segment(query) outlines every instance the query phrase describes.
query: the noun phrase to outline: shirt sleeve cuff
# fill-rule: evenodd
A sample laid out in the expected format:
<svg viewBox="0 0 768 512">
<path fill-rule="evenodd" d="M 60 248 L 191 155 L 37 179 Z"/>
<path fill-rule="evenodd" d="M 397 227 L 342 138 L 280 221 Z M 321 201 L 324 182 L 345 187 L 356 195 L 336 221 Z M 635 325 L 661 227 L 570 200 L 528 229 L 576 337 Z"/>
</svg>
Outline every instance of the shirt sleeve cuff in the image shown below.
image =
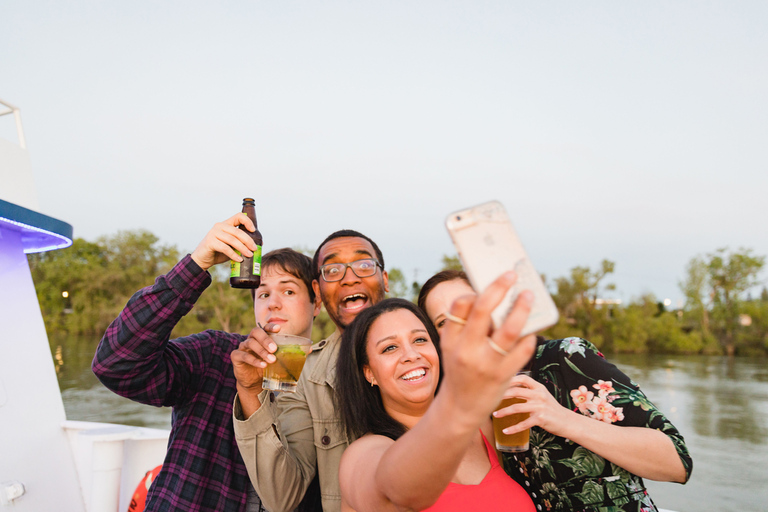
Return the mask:
<svg viewBox="0 0 768 512">
<path fill-rule="evenodd" d="M 206 288 L 211 284 L 212 280 L 210 273 L 204 270 L 192 259 L 190 254 L 188 254 L 177 263 L 166 276 L 168 286 L 172 289 L 185 301 L 189 303 L 194 304 Z"/>
<path fill-rule="evenodd" d="M 278 409 L 271 399 L 269 390 L 263 390 L 259 395 L 259 400 L 262 405 L 249 418 L 244 418 L 243 412 L 240 404 L 239 395 L 235 395 L 233 410 L 233 421 L 235 429 L 236 438 L 245 438 L 257 436 L 270 430 L 273 424 L 277 424 L 278 413 Z"/>
</svg>

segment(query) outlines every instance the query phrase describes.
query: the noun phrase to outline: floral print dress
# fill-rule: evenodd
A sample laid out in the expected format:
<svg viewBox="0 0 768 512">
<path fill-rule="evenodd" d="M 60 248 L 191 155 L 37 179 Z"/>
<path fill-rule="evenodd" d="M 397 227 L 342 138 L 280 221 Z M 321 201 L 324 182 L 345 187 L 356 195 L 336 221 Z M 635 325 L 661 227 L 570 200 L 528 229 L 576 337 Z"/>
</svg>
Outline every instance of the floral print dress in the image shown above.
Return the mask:
<svg viewBox="0 0 768 512">
<path fill-rule="evenodd" d="M 658 510 L 647 493 L 642 479 L 615 465 L 605 459 L 567 439 L 553 435 L 538 427 L 532 427 L 529 451 L 516 454 L 503 454 L 504 466 L 509 475 L 527 490 L 540 511 L 569 511 L 612 512 L 616 511 L 653 512 Z M 631 379 L 606 360 L 593 344 L 579 337 L 539 342 L 530 375 L 544 385 L 561 405 L 597 420 L 622 426 L 641 426 L 660 430 L 670 437 L 686 470 L 686 481 L 691 475 L 692 461 L 681 434 L 648 399 Z"/>
</svg>

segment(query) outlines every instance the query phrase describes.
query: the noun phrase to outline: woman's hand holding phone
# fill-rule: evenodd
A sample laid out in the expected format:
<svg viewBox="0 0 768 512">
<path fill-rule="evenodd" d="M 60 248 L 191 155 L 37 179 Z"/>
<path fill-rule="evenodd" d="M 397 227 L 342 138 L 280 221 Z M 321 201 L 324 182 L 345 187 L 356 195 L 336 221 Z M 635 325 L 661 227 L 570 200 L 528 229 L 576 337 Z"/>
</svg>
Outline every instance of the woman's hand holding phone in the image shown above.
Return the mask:
<svg viewBox="0 0 768 512">
<path fill-rule="evenodd" d="M 466 419 L 475 422 L 487 417 L 498 404 L 511 378 L 532 358 L 536 344 L 535 335 L 522 336 L 521 332 L 525 325 L 531 308 L 532 295 L 529 291 L 520 293 L 510 313 L 500 326 L 494 330 L 491 315 L 517 279 L 513 272 L 505 273 L 495 280 L 479 296 L 464 296 L 456 300 L 451 307 L 449 316 L 441 338 L 442 363 L 445 376 L 438 397 L 445 393 L 459 407 Z"/>
</svg>

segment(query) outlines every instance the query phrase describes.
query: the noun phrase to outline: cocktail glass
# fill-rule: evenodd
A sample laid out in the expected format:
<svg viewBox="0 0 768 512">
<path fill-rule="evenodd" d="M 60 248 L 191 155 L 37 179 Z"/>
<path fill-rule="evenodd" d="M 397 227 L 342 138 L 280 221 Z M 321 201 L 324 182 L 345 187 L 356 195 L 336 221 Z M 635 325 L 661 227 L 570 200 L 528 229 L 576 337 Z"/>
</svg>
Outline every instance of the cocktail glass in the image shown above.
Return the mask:
<svg viewBox="0 0 768 512">
<path fill-rule="evenodd" d="M 292 335 L 274 333 L 269 335 L 278 347 L 274 354 L 276 358 L 275 362 L 267 365 L 264 372 L 262 387 L 270 390 L 286 392 L 296 392 L 297 383 L 312 344 L 311 340 L 303 337 Z"/>
</svg>

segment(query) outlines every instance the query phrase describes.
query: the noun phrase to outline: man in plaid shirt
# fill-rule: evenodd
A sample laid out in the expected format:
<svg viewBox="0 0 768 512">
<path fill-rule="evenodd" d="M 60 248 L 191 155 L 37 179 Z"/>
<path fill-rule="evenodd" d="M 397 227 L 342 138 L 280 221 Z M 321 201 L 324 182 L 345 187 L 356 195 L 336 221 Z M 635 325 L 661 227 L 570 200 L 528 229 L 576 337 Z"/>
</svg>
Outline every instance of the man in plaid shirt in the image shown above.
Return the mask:
<svg viewBox="0 0 768 512">
<path fill-rule="evenodd" d="M 95 374 L 104 385 L 121 396 L 153 406 L 173 406 L 172 425 L 167 454 L 161 470 L 148 492 L 145 511 L 217 511 L 248 512 L 264 510 L 250 482 L 235 441 L 232 420 L 232 404 L 237 390 L 230 353 L 249 337 L 244 335 L 210 330 L 170 341 L 171 332 L 179 320 L 192 309 L 196 301 L 211 282 L 209 267 L 229 260 L 242 261 L 236 250 L 249 257 L 256 248 L 253 240 L 237 227 L 241 224 L 251 231 L 256 229 L 247 217 L 239 213 L 229 219 L 214 226 L 191 255 L 187 255 L 167 274 L 157 278 L 155 284 L 137 292 L 107 330 L 97 349 L 92 366 Z M 312 289 L 313 272 L 310 258 L 290 249 L 281 249 L 265 254 L 262 263 L 262 281 L 254 296 L 254 310 L 256 322 L 284 333 L 310 337 L 313 319 L 320 309 L 320 300 Z"/>
</svg>

